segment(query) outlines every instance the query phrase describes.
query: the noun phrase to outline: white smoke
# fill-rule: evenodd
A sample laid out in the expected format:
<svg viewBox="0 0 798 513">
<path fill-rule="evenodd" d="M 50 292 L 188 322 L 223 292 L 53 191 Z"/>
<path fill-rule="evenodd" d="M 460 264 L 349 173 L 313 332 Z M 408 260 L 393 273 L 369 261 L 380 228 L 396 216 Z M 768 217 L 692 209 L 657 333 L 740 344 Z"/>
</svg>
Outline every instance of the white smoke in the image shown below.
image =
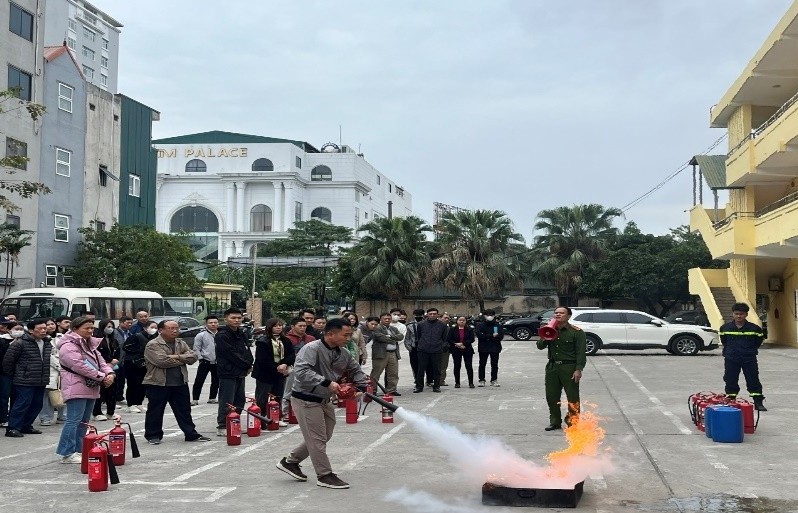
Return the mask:
<svg viewBox="0 0 798 513">
<path fill-rule="evenodd" d="M 571 488 L 591 475 L 603 473 L 611 469 L 611 465 L 608 457 L 573 456 L 569 460 L 566 470 L 553 475 L 548 466 L 540 466 L 521 457 L 514 450 L 495 438 L 466 435 L 453 426 L 444 424 L 437 420 L 400 407 L 396 413 L 424 434 L 424 440 L 447 453 L 455 469 L 463 474 L 469 485 L 480 486 L 487 481 L 515 488 L 553 488 L 560 489 Z"/>
<path fill-rule="evenodd" d="M 385 501 L 401 504 L 414 513 L 484 513 L 486 508 L 477 508 L 473 506 L 473 500 L 468 502 L 464 499 L 458 499 L 458 502 L 452 503 L 447 503 L 435 496 L 429 493 L 421 491 L 411 491 L 404 487 L 390 492 L 385 497 Z"/>
</svg>

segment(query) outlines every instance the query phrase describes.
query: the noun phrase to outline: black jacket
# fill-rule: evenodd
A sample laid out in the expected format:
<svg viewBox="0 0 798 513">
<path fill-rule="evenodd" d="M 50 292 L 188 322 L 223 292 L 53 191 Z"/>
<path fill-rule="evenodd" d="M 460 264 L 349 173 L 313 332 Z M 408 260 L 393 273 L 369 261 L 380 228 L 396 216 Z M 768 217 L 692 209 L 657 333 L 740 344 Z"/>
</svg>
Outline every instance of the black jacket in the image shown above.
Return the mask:
<svg viewBox="0 0 798 513">
<path fill-rule="evenodd" d="M 10 344 L 2 363 L 4 373 L 13 377 L 13 384 L 19 386 L 46 387 L 50 380 L 50 357 L 52 346 L 46 338 L 43 342 L 43 352 L 40 353 L 36 340 L 26 332 L 24 335 Z"/>
<path fill-rule="evenodd" d="M 121 350 L 114 333 L 110 335 L 110 339 L 103 334 L 102 340 L 97 349 L 105 360 L 110 366 L 113 359 L 119 360 L 121 351 Z"/>
<path fill-rule="evenodd" d="M 441 353 L 446 342 L 445 338 L 446 334 L 447 326 L 443 321 L 438 320 L 434 321 L 425 320 L 418 323 L 416 327 L 416 345 L 417 351 L 432 354 Z"/>
<path fill-rule="evenodd" d="M 278 363 L 274 361 L 274 357 L 273 346 L 271 340 L 265 336 L 261 336 L 256 339 L 256 349 L 252 377 L 260 381 L 272 384 L 277 384 L 284 376 L 277 372 L 277 366 L 283 364 L 293 367 L 295 360 L 295 350 L 291 341 L 285 337 L 280 337 L 283 347 L 283 356 Z"/>
<path fill-rule="evenodd" d="M 158 336 L 157 334 L 153 335 L 149 335 L 145 332 L 141 332 L 134 335 L 130 335 L 123 345 L 124 355 L 124 360 L 125 364 L 129 363 L 141 369 L 146 368 L 146 362 L 144 357 L 144 353 L 147 343 Z"/>
<path fill-rule="evenodd" d="M 478 352 L 483 353 L 500 353 L 502 349 L 501 342 L 503 338 L 503 327 L 495 320 L 493 321 L 484 321 L 476 324 L 476 335 L 478 339 Z M 494 336 L 498 332 L 498 337 Z"/>
<path fill-rule="evenodd" d="M 6 375 L 3 369 L 3 360 L 12 340 L 9 335 L 7 339 L 6 336 L 0 336 L 0 375 Z"/>
<path fill-rule="evenodd" d="M 449 328 L 448 335 L 448 340 L 450 351 L 453 354 L 459 353 L 460 354 L 474 354 L 473 344 L 475 340 L 475 333 L 474 328 L 468 325 L 465 326 L 463 342 L 465 346 L 465 349 L 459 349 L 455 347 L 455 344 L 460 342 L 459 335 L 459 327 L 455 325 L 455 326 Z"/>
<path fill-rule="evenodd" d="M 758 353 L 758 349 L 764 341 L 763 333 L 760 327 L 750 322 L 746 321 L 742 327 L 738 328 L 733 320 L 721 327 L 719 333 L 721 342 L 723 346 L 722 353 L 724 357 L 731 358 L 736 358 L 755 357 Z"/>
<path fill-rule="evenodd" d="M 249 347 L 247 345 L 246 337 L 241 329 L 234 331 L 225 326 L 220 328 L 214 338 L 216 347 L 217 367 L 217 374 L 219 378 L 234 378 L 245 377 L 250 369 L 253 365 L 253 357 Z"/>
</svg>

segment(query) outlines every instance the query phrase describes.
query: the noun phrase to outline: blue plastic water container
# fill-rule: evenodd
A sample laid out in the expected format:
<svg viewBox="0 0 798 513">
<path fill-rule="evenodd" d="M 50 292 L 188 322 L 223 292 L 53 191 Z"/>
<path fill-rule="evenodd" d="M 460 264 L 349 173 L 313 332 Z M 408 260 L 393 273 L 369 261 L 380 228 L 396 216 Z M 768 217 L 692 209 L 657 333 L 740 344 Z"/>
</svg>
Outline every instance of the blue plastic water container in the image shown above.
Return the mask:
<svg viewBox="0 0 798 513">
<path fill-rule="evenodd" d="M 744 439 L 744 426 L 742 412 L 740 409 L 728 406 L 717 406 L 712 413 L 712 439 L 714 442 L 727 443 L 741 443 Z"/>
<path fill-rule="evenodd" d="M 723 406 L 721 405 L 711 405 L 705 408 L 704 415 L 704 419 L 705 433 L 708 438 L 712 438 L 712 425 L 715 409 Z"/>
</svg>

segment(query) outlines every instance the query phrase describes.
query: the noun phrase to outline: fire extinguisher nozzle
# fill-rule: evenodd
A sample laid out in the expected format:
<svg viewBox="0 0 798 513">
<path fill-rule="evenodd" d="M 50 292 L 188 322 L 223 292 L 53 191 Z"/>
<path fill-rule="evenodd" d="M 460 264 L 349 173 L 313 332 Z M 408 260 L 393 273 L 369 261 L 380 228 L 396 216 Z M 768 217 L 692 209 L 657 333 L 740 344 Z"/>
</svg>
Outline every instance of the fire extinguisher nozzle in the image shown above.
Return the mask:
<svg viewBox="0 0 798 513">
<path fill-rule="evenodd" d="M 397 412 L 395 411 L 400 407 L 395 404 L 387 402 L 380 397 L 366 392 L 364 395 L 368 396 L 374 401 L 393 412 Z"/>
</svg>

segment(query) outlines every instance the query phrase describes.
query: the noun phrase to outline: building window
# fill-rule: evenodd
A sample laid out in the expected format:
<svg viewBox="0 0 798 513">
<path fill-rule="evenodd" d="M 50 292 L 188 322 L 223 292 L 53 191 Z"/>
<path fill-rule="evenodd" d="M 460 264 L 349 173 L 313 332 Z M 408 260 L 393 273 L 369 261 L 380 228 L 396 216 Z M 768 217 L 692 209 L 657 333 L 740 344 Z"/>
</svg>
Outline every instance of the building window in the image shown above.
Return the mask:
<svg viewBox="0 0 798 513">
<path fill-rule="evenodd" d="M 360 226 L 360 209 L 357 207 L 355 207 L 355 229 L 357 230 Z"/>
<path fill-rule="evenodd" d="M 102 56 L 101 55 L 101 60 L 100 62 L 102 67 L 107 69 L 108 67 L 108 57 Z"/>
<path fill-rule="evenodd" d="M 274 167 L 272 162 L 268 159 L 264 158 L 259 158 L 253 162 L 252 167 L 252 171 L 274 171 Z"/>
<path fill-rule="evenodd" d="M 199 206 L 194 207 L 188 206 L 180 209 L 173 215 L 170 221 L 170 232 L 173 233 L 185 232 L 190 233 L 217 233 L 219 229 L 218 220 L 215 214 L 207 208 Z"/>
<path fill-rule="evenodd" d="M 17 157 L 12 165 L 12 167 L 23 170 L 27 170 L 27 144 L 8 137 L 6 139 L 6 157 Z"/>
<path fill-rule="evenodd" d="M 392 184 L 388 183 L 389 194 L 390 193 L 392 192 Z"/>
<path fill-rule="evenodd" d="M 70 176 L 71 160 L 71 156 L 72 152 L 61 148 L 56 148 L 56 174 L 62 176 L 69 177 Z"/>
<path fill-rule="evenodd" d="M 54 214 L 54 223 L 55 241 L 64 242 L 68 242 L 69 240 L 68 234 L 69 226 L 69 217 L 65 215 Z"/>
<path fill-rule="evenodd" d="M 302 167 L 302 159 L 298 156 L 296 156 L 295 159 L 295 164 L 297 168 L 301 169 Z"/>
<path fill-rule="evenodd" d="M 376 181 L 377 185 L 380 185 L 381 183 L 381 179 L 380 175 L 377 175 L 376 177 Z"/>
<path fill-rule="evenodd" d="M 21 37 L 31 42 L 33 38 L 33 15 L 19 6 L 12 2 L 11 1 L 10 7 L 9 30 Z"/>
<path fill-rule="evenodd" d="M 294 217 L 296 223 L 302 221 L 303 206 L 302 203 L 297 201 L 296 203 L 295 201 L 295 213 Z"/>
<path fill-rule="evenodd" d="M 93 31 L 84 26 L 83 29 L 83 36 L 90 41 L 94 42 L 96 38 L 96 33 Z"/>
<path fill-rule="evenodd" d="M 207 168 L 206 164 L 203 160 L 199 159 L 193 159 L 186 164 L 185 169 L 186 172 L 206 172 Z"/>
<path fill-rule="evenodd" d="M 109 40 L 103 38 L 102 43 L 102 49 L 105 50 L 109 50 Z"/>
<path fill-rule="evenodd" d="M 131 174 L 129 176 L 129 190 L 128 192 L 130 196 L 136 197 L 140 197 L 140 192 L 141 180 L 139 175 Z"/>
<path fill-rule="evenodd" d="M 8 68 L 8 89 L 14 90 L 14 94 L 17 98 L 28 101 L 31 101 L 31 93 L 32 75 L 21 70 L 13 66 L 9 65 Z"/>
<path fill-rule="evenodd" d="M 73 269 L 69 267 L 65 267 L 64 273 L 62 276 L 62 283 L 64 287 L 72 287 L 74 286 L 73 277 L 71 274 Z M 66 274 L 68 271 L 70 274 Z"/>
<path fill-rule="evenodd" d="M 100 166 L 99 169 L 99 185 L 106 188 L 107 184 L 108 176 L 107 169 L 105 166 Z"/>
<path fill-rule="evenodd" d="M 58 101 L 58 108 L 67 112 L 72 113 L 72 105 L 74 90 L 75 89 L 70 86 L 59 82 L 58 87 L 59 96 Z"/>
<path fill-rule="evenodd" d="M 82 67 L 84 75 L 85 76 L 87 80 L 92 81 L 94 78 L 94 70 L 91 68 L 85 65 L 82 66 Z"/>
<path fill-rule="evenodd" d="M 103 86 L 107 86 L 108 78 L 108 76 L 104 74 L 101 74 L 100 77 L 100 84 Z"/>
<path fill-rule="evenodd" d="M 251 210 L 251 232 L 272 232 L 272 210 L 266 205 L 259 204 L 254 206 Z"/>
<path fill-rule="evenodd" d="M 16 215 L 12 215 L 8 214 L 10 215 L 6 215 L 6 221 L 5 221 L 7 225 L 11 225 L 17 228 L 18 230 L 21 226 L 21 218 Z"/>
<path fill-rule="evenodd" d="M 45 271 L 46 277 L 45 282 L 45 286 L 49 287 L 53 287 L 57 286 L 57 270 L 58 272 L 57 266 L 53 265 L 45 265 Z"/>
<path fill-rule="evenodd" d="M 72 37 L 68 36 L 67 39 L 67 46 L 74 51 L 76 46 L 76 40 Z"/>
<path fill-rule="evenodd" d="M 320 165 L 313 168 L 311 172 L 311 181 L 332 181 L 332 173 L 330 168 L 324 165 Z"/>
<path fill-rule="evenodd" d="M 102 232 L 106 231 L 106 223 L 101 221 L 96 220 L 95 223 L 95 230 L 98 232 Z"/>
<path fill-rule="evenodd" d="M 324 207 L 318 207 L 311 212 L 311 219 L 318 219 L 327 222 L 331 222 L 331 211 Z"/>
<path fill-rule="evenodd" d="M 77 31 L 77 22 L 73 19 L 69 19 L 68 22 L 69 29 L 75 32 Z"/>
<path fill-rule="evenodd" d="M 83 46 L 82 52 L 84 57 L 90 60 L 90 61 L 94 61 L 95 59 L 95 51 L 87 47 Z"/>
</svg>

